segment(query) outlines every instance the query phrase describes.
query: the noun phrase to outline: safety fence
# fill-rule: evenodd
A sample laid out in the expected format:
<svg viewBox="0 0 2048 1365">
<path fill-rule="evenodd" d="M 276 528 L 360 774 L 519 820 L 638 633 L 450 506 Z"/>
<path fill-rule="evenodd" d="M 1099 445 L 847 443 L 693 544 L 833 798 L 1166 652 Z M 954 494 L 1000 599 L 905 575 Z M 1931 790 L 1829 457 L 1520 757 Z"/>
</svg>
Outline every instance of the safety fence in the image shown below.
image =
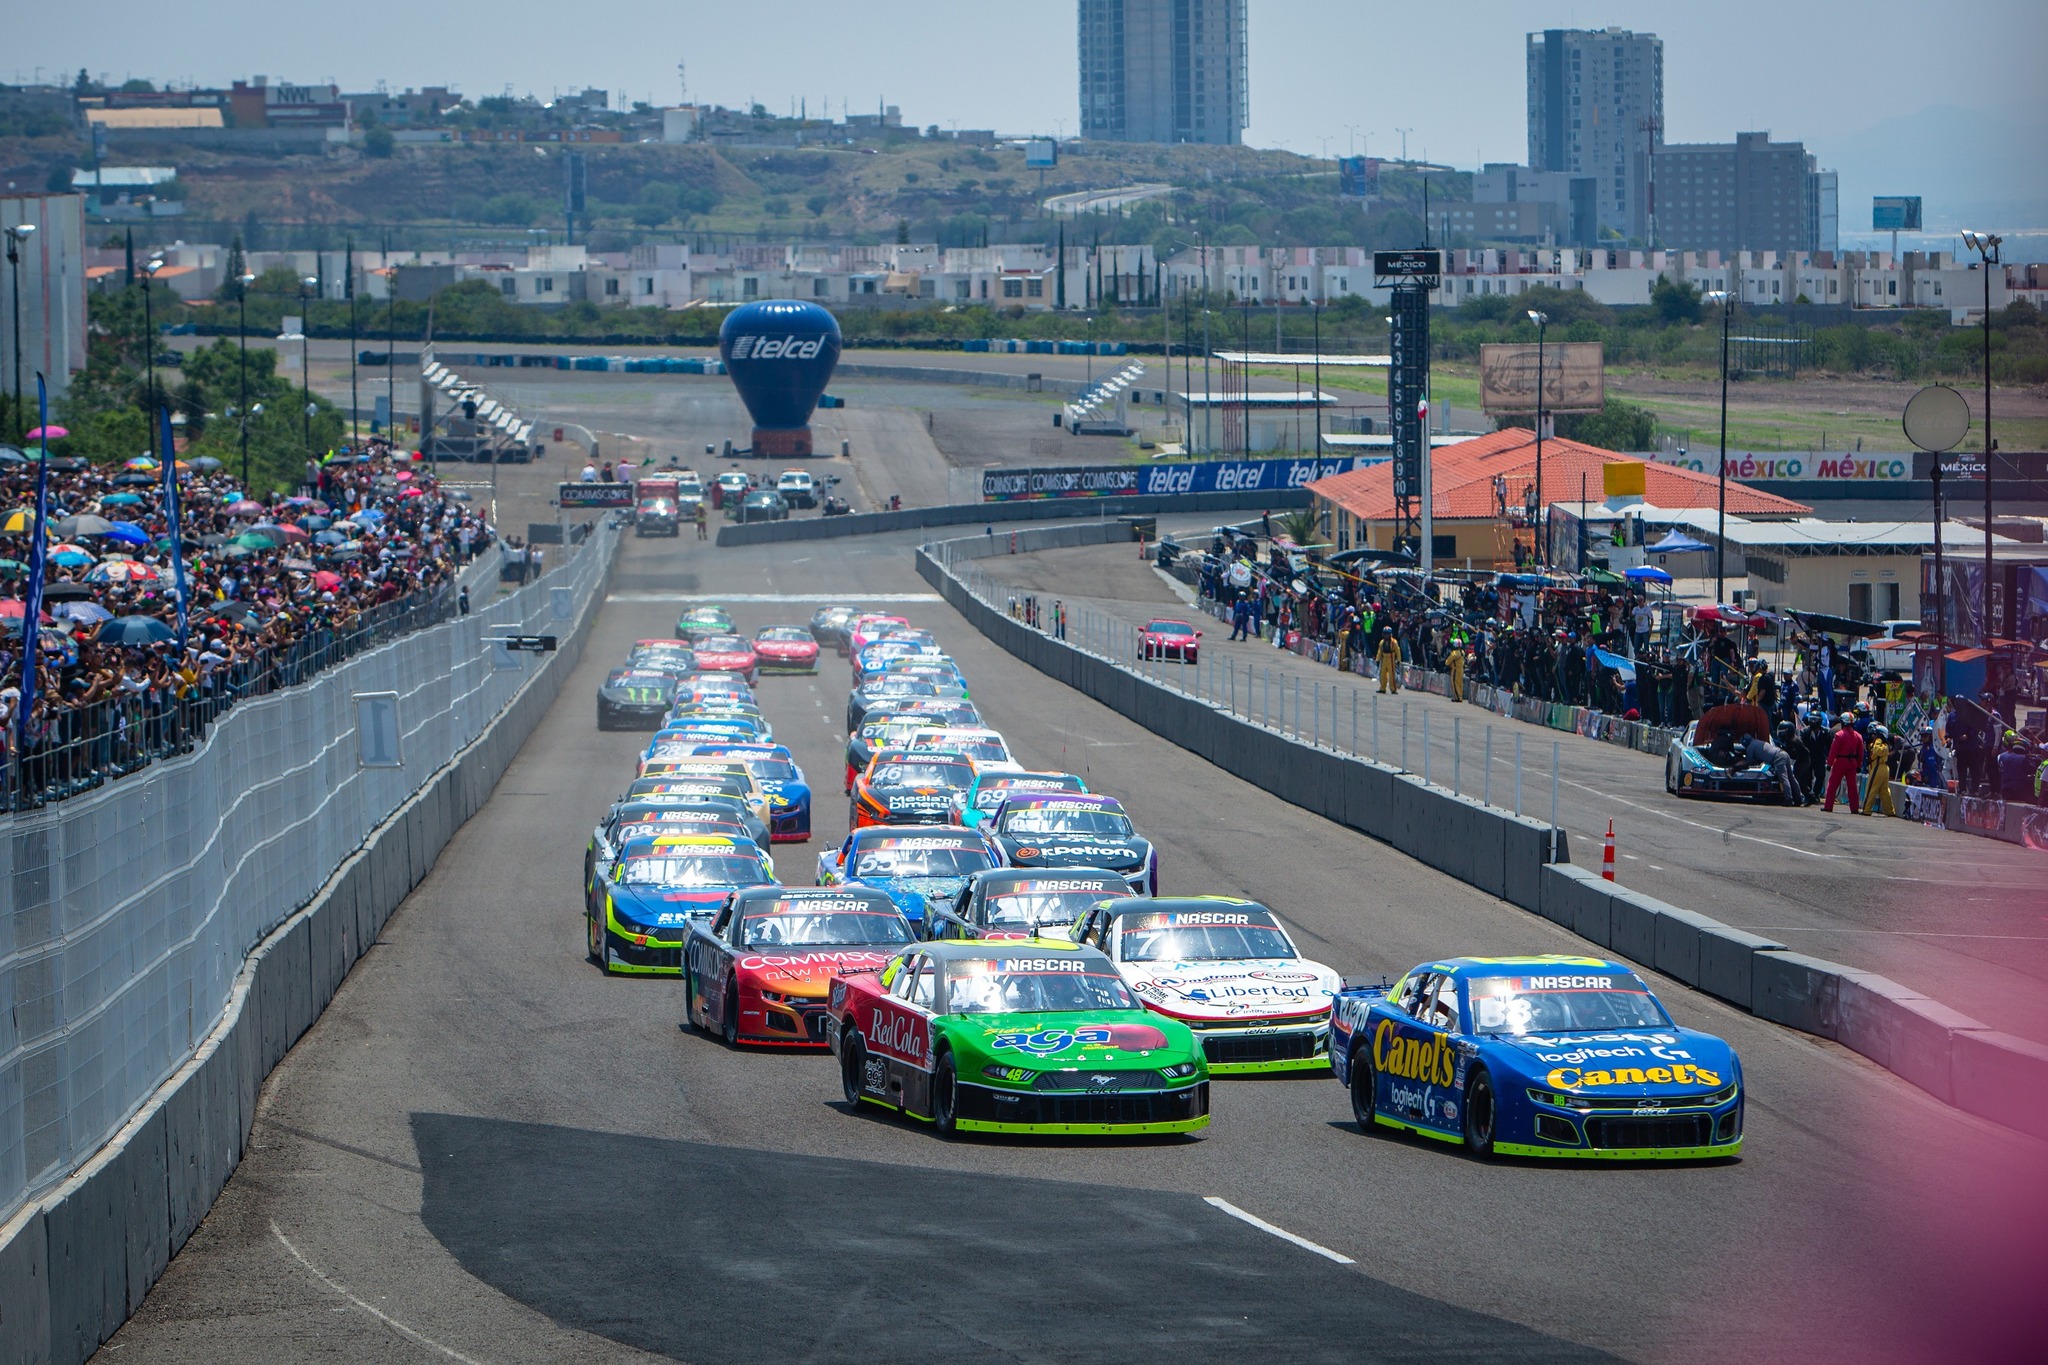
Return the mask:
<svg viewBox="0 0 2048 1365">
<path fill-rule="evenodd" d="M 517 694 L 541 656 L 507 650 L 493 641 L 558 631 L 581 618 L 609 571 L 617 534 L 605 529 L 543 578 L 468 614 L 365 647 L 302 682 L 243 699 L 191 738 L 190 753 L 161 760 L 121 782 L 0 821 L 0 886 L 7 890 L 0 942 L 0 1019 L 0 1219 L 63 1179 L 100 1148 L 215 1028 L 249 950 L 317 893 L 333 872 L 440 767 L 477 738 Z M 396 718 L 395 730 L 357 726 L 364 705 Z"/>
<path fill-rule="evenodd" d="M 1324 690 L 1311 682 L 1306 720 L 1298 690 L 1239 672 L 1233 663 L 1205 672 L 1176 663 L 1154 670 L 1128 623 L 1089 616 L 1068 619 L 1011 605 L 1009 585 L 973 567 L 973 561 L 1012 549 L 989 536 L 925 544 L 918 553 L 919 573 L 999 647 L 1160 736 L 1290 803 L 1379 840 L 1425 864 L 1553 922 L 1594 944 L 1767 1020 L 1841 1043 L 1957 1108 L 2048 1139 L 2048 1047 L 2004 1033 L 1889 978 L 1794 952 L 1786 944 L 1684 909 L 1572 865 L 1561 832 L 1520 816 L 1521 793 L 1506 810 L 1485 791 L 1477 799 L 1451 787 L 1430 778 L 1427 742 L 1419 775 L 1382 734 L 1364 739 L 1347 706 L 1318 707 Z M 1109 542 L 1116 529 L 1084 524 L 1023 532 L 1014 553 Z M 1370 758 L 1375 738 L 1388 761 Z"/>
</svg>

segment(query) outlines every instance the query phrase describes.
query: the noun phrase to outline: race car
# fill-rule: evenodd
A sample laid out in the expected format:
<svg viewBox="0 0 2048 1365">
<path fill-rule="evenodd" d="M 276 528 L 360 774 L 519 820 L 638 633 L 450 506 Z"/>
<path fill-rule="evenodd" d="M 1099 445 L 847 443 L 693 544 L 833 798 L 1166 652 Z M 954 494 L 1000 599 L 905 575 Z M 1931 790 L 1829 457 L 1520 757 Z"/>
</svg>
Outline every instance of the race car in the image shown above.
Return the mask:
<svg viewBox="0 0 2048 1365">
<path fill-rule="evenodd" d="M 846 730 L 850 733 L 858 729 L 870 710 L 878 706 L 886 707 L 916 699 L 936 698 L 939 694 L 937 686 L 926 680 L 906 674 L 885 672 L 877 675 L 850 692 L 846 716 Z"/>
<path fill-rule="evenodd" d="M 811 618 L 808 629 L 820 647 L 829 646 L 843 653 L 850 624 L 859 611 L 852 606 L 829 605 L 819 608 Z"/>
<path fill-rule="evenodd" d="M 1135 895 L 1157 895 L 1158 863 L 1156 848 L 1138 834 L 1117 799 L 1096 794 L 1020 793 L 1008 797 L 977 826 L 992 838 L 1007 866 L 1037 869 L 1097 868 L 1122 875 Z"/>
<path fill-rule="evenodd" d="M 888 661 L 876 676 L 902 675 L 933 683 L 941 697 L 968 697 L 969 691 L 964 674 L 955 661 L 946 655 L 921 654 L 906 656 Z"/>
<path fill-rule="evenodd" d="M 1328 1027 L 1334 996 L 1343 983 L 1336 971 L 1302 957 L 1270 909 L 1254 901 L 1217 896 L 1158 899 L 1126 898 L 1091 906 L 1074 921 L 1070 937 L 1102 949 L 1116 965 L 1126 983 L 1148 1008 L 1189 1025 L 1203 1049 L 1213 1075 L 1322 1070 L 1327 1064 Z"/>
<path fill-rule="evenodd" d="M 1175 659 L 1191 665 L 1198 661 L 1199 641 L 1203 633 L 1187 622 L 1164 619 L 1155 619 L 1145 624 L 1140 633 L 1139 655 L 1141 659 Z"/>
<path fill-rule="evenodd" d="M 875 641 L 898 630 L 910 629 L 910 621 L 905 617 L 883 613 L 863 613 L 855 618 L 848 628 L 847 647 L 843 652 L 850 658 Z"/>
<path fill-rule="evenodd" d="M 849 815 L 849 827 L 856 829 L 873 825 L 949 825 L 956 798 L 974 778 L 973 768 L 964 758 L 948 752 L 884 749 L 876 753 L 865 770 L 856 776 Z"/>
<path fill-rule="evenodd" d="M 1666 792 L 1680 797 L 1719 797 L 1766 801 L 1798 801 L 1788 758 L 1774 770 L 1765 754 L 1751 746 L 1754 740 L 1759 746 L 1772 744 L 1769 715 L 1759 706 L 1739 702 L 1712 707 L 1670 742 L 1667 754 Z"/>
<path fill-rule="evenodd" d="M 998 943 L 928 942 L 902 952 L 881 971 L 833 978 L 825 1036 L 839 1062 L 843 1094 L 849 1105 L 873 1104 L 931 1122 L 942 1137 L 970 1131 L 1070 1134 L 1184 1133 L 1202 1129 L 1209 1121 L 1208 1070 L 1186 1026 L 1143 1010 L 1100 953 L 1071 943 L 1025 939 Z"/>
<path fill-rule="evenodd" d="M 698 638 L 695 648 L 698 663 L 701 668 L 732 673 L 744 679 L 750 686 L 757 683 L 759 675 L 759 659 L 752 642 L 737 634 L 715 633 Z"/>
<path fill-rule="evenodd" d="M 845 790 L 851 795 L 855 780 L 870 764 L 877 753 L 887 749 L 906 747 L 911 736 L 932 726 L 932 718 L 916 711 L 897 712 L 891 708 L 870 712 L 856 732 L 849 736 L 845 752 Z"/>
<path fill-rule="evenodd" d="M 722 606 L 705 604 L 685 607 L 677 619 L 675 634 L 694 643 L 707 636 L 732 634 L 737 630 L 730 613 Z"/>
<path fill-rule="evenodd" d="M 854 830 L 837 850 L 828 849 L 818 855 L 817 883 L 822 886 L 857 882 L 882 890 L 914 925 L 923 925 L 927 902 L 943 906 L 953 902 L 971 875 L 995 866 L 999 859 L 991 844 L 973 832 L 953 827 L 900 827 L 875 826 Z"/>
<path fill-rule="evenodd" d="M 941 648 L 928 632 L 904 630 L 877 640 L 851 655 L 853 683 L 857 687 L 868 678 L 884 671 L 892 661 L 923 656 L 939 656 Z"/>
<path fill-rule="evenodd" d="M 587 955 L 607 973 L 680 975 L 684 940 L 691 920 L 711 914 L 735 888 L 776 883 L 772 862 L 755 842 L 723 836 L 667 835 L 628 843 L 610 863 L 599 867 L 598 887 L 587 917 Z"/>
<path fill-rule="evenodd" d="M 972 876 L 948 910 L 934 915 L 925 927 L 929 937 L 996 939 L 1027 937 L 1069 937 L 1073 923 L 1086 911 L 1105 901 L 1128 898 L 1130 890 L 1123 878 L 1113 873 L 1083 869 L 1046 873 L 1023 869 L 997 868 Z"/>
<path fill-rule="evenodd" d="M 783 745 L 715 743 L 697 746 L 696 754 L 701 757 L 735 758 L 745 762 L 753 778 L 768 795 L 773 842 L 808 842 L 812 828 L 812 791 L 801 768 L 796 765 L 789 749 Z"/>
<path fill-rule="evenodd" d="M 973 829 L 1009 795 L 1033 792 L 1087 793 L 1086 783 L 1080 778 L 1070 773 L 989 771 L 977 773 L 974 781 L 955 803 L 953 822 Z"/>
<path fill-rule="evenodd" d="M 687 702 L 722 698 L 753 702 L 755 698 L 751 685 L 742 677 L 736 674 L 709 670 L 695 670 L 678 683 L 678 706 Z"/>
<path fill-rule="evenodd" d="M 626 725 L 637 729 L 657 727 L 668 712 L 675 685 L 673 678 L 659 671 L 629 667 L 610 671 L 597 691 L 596 712 L 597 728 L 604 731 Z"/>
<path fill-rule="evenodd" d="M 757 671 L 763 673 L 817 673 L 819 646 L 808 630 L 802 627 L 782 625 L 768 627 L 757 633 L 752 643 L 757 660 Z"/>
<path fill-rule="evenodd" d="M 1466 1145 L 1474 1154 L 1626 1160 L 1722 1158 L 1740 1154 L 1744 1099 L 1740 1061 L 1725 1041 L 1676 1025 L 1640 978 L 1625 964 L 1594 958 L 1539 955 L 1508 958 L 1453 958 L 1418 965 L 1393 986 L 1341 990 L 1330 1024 L 1329 1060 L 1337 1080 L 1349 1089 L 1360 1130 L 1403 1129 Z"/>
<path fill-rule="evenodd" d="M 1024 772 L 1023 765 L 1012 757 L 1006 741 L 998 731 L 984 727 L 958 727 L 939 724 L 914 732 L 907 745 L 912 749 L 937 749 L 958 753 L 969 760 L 977 773 L 985 771 Z"/>
<path fill-rule="evenodd" d="M 626 663 L 627 667 L 661 672 L 678 681 L 697 667 L 694 654 L 687 641 L 666 639 L 639 640 L 629 653 Z"/>
<path fill-rule="evenodd" d="M 714 783 L 742 799 L 750 811 L 765 824 L 771 820 L 771 805 L 767 793 L 754 778 L 744 760 L 709 758 L 693 755 L 682 757 L 642 761 L 643 772 L 636 782 L 663 779 L 683 783 Z"/>
<path fill-rule="evenodd" d="M 752 778 L 713 774 L 694 773 L 634 779 L 619 803 L 642 801 L 688 803 L 711 802 L 730 808 L 748 827 L 749 836 L 764 847 L 770 843 L 768 817 L 755 808 Z"/>
<path fill-rule="evenodd" d="M 598 868 L 613 861 L 618 849 L 633 838 L 647 838 L 662 833 L 691 833 L 721 834 L 752 839 L 755 833 L 751 820 L 736 803 L 694 798 L 665 797 L 617 802 L 594 829 L 586 848 L 584 867 L 585 911 L 588 915 L 596 893 Z"/>
<path fill-rule="evenodd" d="M 861 886 L 834 888 L 761 887 L 735 892 L 712 921 L 694 921 L 685 945 L 684 1024 L 721 1035 L 730 1046 L 744 1043 L 789 1047 L 823 1047 L 829 983 L 837 974 L 878 971 L 915 938 L 909 924 L 882 893 Z"/>
</svg>

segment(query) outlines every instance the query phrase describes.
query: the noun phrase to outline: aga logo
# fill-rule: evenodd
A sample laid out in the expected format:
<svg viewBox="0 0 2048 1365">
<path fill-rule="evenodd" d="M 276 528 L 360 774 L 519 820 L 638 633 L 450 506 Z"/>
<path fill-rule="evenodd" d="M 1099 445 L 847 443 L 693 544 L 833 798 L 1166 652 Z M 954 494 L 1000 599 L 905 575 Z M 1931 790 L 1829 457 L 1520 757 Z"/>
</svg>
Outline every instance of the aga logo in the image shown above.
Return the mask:
<svg viewBox="0 0 2048 1365">
<path fill-rule="evenodd" d="M 822 352 L 824 337 L 764 337 L 750 334 L 737 337 L 732 341 L 729 360 L 768 360 L 779 359 L 802 360 L 814 359 Z"/>
</svg>

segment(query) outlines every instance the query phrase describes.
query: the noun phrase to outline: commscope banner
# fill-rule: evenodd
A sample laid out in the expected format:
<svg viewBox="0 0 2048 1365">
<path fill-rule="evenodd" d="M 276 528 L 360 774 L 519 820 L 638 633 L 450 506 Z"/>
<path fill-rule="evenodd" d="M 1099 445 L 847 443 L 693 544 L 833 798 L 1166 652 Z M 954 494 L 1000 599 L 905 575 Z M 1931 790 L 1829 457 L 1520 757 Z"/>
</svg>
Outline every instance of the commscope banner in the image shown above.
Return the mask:
<svg viewBox="0 0 2048 1365">
<path fill-rule="evenodd" d="M 1297 488 L 1319 479 L 1387 461 L 1385 456 L 1175 462 L 1148 466 L 1128 465 L 1034 468 L 994 468 L 983 472 L 983 501 L 1129 496 L 1152 496 Z"/>
<path fill-rule="evenodd" d="M 1913 455 L 1909 452 L 1730 452 L 1727 457 L 1727 477 L 1740 481 L 1781 482 L 1904 483 L 1914 479 Z M 1652 452 L 1653 461 L 1708 474 L 1717 473 L 1718 452 Z"/>
</svg>

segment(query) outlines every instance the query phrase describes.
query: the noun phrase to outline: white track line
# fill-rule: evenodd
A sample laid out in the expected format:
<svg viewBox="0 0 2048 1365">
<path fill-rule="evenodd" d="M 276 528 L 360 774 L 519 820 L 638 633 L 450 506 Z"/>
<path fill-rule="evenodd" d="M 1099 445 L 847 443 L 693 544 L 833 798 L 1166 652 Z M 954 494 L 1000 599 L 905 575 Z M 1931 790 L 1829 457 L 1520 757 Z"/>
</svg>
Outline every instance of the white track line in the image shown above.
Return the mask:
<svg viewBox="0 0 2048 1365">
<path fill-rule="evenodd" d="M 274 1235 L 295 1260 L 324 1285 L 409 1340 L 465 1365 L 482 1365 L 478 1361 L 436 1341 L 399 1322 L 356 1295 L 315 1267 L 284 1234 L 273 1219 L 270 1225 Z"/>
<path fill-rule="evenodd" d="M 1204 1202 L 1224 1213 L 1290 1243 L 1340 1264 L 1356 1264 L 1354 1259 L 1283 1229 L 1240 1208 L 1219 1197 L 1206 1196 Z"/>
</svg>

